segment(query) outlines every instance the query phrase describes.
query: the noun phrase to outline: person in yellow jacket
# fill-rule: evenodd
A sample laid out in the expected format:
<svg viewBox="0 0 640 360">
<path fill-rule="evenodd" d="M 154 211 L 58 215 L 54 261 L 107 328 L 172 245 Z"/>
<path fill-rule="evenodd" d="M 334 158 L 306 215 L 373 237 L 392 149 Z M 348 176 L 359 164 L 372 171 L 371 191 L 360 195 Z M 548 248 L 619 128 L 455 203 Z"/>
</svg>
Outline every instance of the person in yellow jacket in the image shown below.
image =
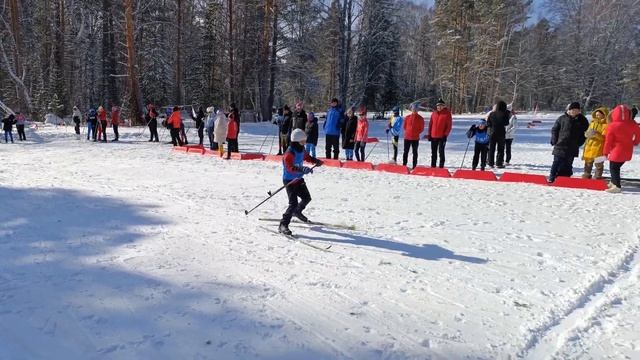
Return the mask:
<svg viewBox="0 0 640 360">
<path fill-rule="evenodd" d="M 588 129 L 585 133 L 586 140 L 582 157 L 585 162 L 583 178 L 588 179 L 592 178 L 592 171 L 595 164 L 596 168 L 595 173 L 595 179 L 602 179 L 604 167 L 604 157 L 603 153 L 606 129 L 607 127 L 607 118 L 609 114 L 609 109 L 606 107 L 599 107 L 592 112 L 592 119 Z"/>
</svg>

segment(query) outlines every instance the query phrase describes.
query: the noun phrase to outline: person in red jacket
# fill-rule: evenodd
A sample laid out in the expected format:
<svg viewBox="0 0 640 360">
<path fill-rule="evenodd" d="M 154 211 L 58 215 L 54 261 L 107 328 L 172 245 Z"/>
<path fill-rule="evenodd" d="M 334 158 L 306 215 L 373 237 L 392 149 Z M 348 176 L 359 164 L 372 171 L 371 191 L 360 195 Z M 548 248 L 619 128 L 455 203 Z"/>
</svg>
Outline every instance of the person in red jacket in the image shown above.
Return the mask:
<svg viewBox="0 0 640 360">
<path fill-rule="evenodd" d="M 418 110 L 419 106 L 418 103 L 413 103 L 410 108 L 412 113 L 405 118 L 403 123 L 404 137 L 403 165 L 406 166 L 408 162 L 408 155 L 410 147 L 413 153 L 413 168 L 417 167 L 418 155 L 418 150 L 420 135 L 424 130 L 424 124 L 425 126 L 424 118 L 418 114 Z"/>
<path fill-rule="evenodd" d="M 366 114 L 366 107 L 362 106 L 360 109 L 360 117 L 357 123 L 355 139 L 355 153 L 357 161 L 365 162 L 365 152 L 366 142 L 368 138 L 368 134 L 369 126 Z"/>
<path fill-rule="evenodd" d="M 107 142 L 106 130 L 107 124 L 107 113 L 105 109 L 101 106 L 99 106 L 97 114 L 99 122 L 98 129 L 98 135 L 97 137 L 99 142 L 100 137 L 102 136 L 103 140 L 100 141 L 105 142 Z"/>
<path fill-rule="evenodd" d="M 611 183 L 606 191 L 610 193 L 621 193 L 621 179 L 620 170 L 623 164 L 632 159 L 633 151 L 633 147 L 640 144 L 640 128 L 632 118 L 632 112 L 627 106 L 618 104 L 610 114 L 611 122 L 608 126 L 606 131 L 604 149 L 603 153 L 606 155 L 610 163 Z"/>
<path fill-rule="evenodd" d="M 239 115 L 237 109 L 235 108 L 235 104 L 232 103 L 228 119 L 228 127 L 226 139 L 227 143 L 227 155 L 226 159 L 230 159 L 231 152 L 239 152 L 238 146 L 239 124 Z"/>
<path fill-rule="evenodd" d="M 436 167 L 438 155 L 440 156 L 439 167 L 443 169 L 445 161 L 445 150 L 446 142 L 452 128 L 452 116 L 450 111 L 442 99 L 439 99 L 436 105 L 436 111 L 431 114 L 431 116 L 427 133 L 427 138 L 431 143 L 431 167 Z"/>
<path fill-rule="evenodd" d="M 111 110 L 111 121 L 114 134 L 115 138 L 111 141 L 119 141 L 119 135 L 118 128 L 120 121 L 120 110 L 118 106 L 113 106 Z"/>
<path fill-rule="evenodd" d="M 170 128 L 170 132 L 173 146 L 183 146 L 182 140 L 180 137 L 180 133 L 182 125 L 181 114 L 179 106 L 174 106 L 173 111 L 170 116 L 166 121 Z"/>
</svg>

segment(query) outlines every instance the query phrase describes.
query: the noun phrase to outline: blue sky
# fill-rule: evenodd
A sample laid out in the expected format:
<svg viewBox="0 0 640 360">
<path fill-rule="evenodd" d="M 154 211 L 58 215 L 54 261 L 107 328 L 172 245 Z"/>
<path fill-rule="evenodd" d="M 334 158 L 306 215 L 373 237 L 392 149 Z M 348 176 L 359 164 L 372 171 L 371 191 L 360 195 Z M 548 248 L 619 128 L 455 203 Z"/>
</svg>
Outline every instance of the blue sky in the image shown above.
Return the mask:
<svg viewBox="0 0 640 360">
<path fill-rule="evenodd" d="M 533 0 L 533 9 L 532 20 L 534 21 L 541 17 L 544 0 Z M 434 4 L 434 0 L 412 0 L 414 3 L 423 4 L 430 6 Z"/>
</svg>

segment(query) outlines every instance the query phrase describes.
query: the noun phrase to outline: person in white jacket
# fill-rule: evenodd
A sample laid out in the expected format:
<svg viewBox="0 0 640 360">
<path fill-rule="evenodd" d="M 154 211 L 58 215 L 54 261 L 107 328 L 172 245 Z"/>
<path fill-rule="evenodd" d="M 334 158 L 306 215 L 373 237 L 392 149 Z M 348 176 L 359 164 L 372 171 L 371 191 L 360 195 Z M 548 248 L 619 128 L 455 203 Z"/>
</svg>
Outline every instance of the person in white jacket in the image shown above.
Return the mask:
<svg viewBox="0 0 640 360">
<path fill-rule="evenodd" d="M 223 156 L 224 152 L 224 145 L 223 145 L 227 135 L 228 125 L 228 120 L 225 115 L 223 109 L 217 110 L 217 114 L 214 127 L 215 140 L 217 139 L 218 146 L 218 150 L 221 157 Z"/>
<path fill-rule="evenodd" d="M 82 117 L 82 113 L 81 112 L 76 105 L 75 107 L 74 105 L 72 117 L 75 125 L 75 131 L 76 135 L 80 135 L 80 125 Z"/>
<path fill-rule="evenodd" d="M 506 157 L 505 161 L 508 166 L 510 164 L 511 156 L 511 146 L 513 142 L 517 128 L 517 124 L 518 120 L 515 112 L 512 108 L 512 104 L 507 105 L 507 109 L 511 114 L 508 124 L 505 129 L 506 130 L 505 139 L 505 147 Z"/>
</svg>

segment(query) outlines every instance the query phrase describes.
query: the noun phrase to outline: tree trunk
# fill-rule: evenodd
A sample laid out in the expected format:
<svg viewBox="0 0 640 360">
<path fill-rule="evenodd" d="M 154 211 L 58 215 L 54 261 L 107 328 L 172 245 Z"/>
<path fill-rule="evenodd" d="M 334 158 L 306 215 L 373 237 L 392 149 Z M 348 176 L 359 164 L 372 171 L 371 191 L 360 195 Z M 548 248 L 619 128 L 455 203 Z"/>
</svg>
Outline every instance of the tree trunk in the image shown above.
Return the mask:
<svg viewBox="0 0 640 360">
<path fill-rule="evenodd" d="M 136 66 L 137 62 L 136 57 L 134 37 L 133 0 L 124 0 L 125 12 L 125 23 L 127 54 L 127 63 L 129 84 L 130 88 L 129 91 L 130 97 L 129 101 L 130 109 L 130 114 L 129 114 L 133 124 L 142 124 L 142 117 L 140 91 L 137 71 Z"/>
<path fill-rule="evenodd" d="M 183 68 L 181 52 L 182 54 L 182 38 L 183 16 L 183 12 L 182 8 L 183 0 L 177 0 L 177 32 L 176 55 L 176 67 L 174 95 L 176 105 L 181 105 L 183 101 L 182 96 Z"/>
<path fill-rule="evenodd" d="M 234 50 L 233 27 L 233 13 L 234 15 L 233 6 L 233 0 L 228 0 L 228 14 L 229 12 L 228 21 L 228 33 L 229 45 L 228 49 L 229 59 L 229 81 L 228 102 L 229 104 L 233 102 L 234 96 Z"/>
</svg>

